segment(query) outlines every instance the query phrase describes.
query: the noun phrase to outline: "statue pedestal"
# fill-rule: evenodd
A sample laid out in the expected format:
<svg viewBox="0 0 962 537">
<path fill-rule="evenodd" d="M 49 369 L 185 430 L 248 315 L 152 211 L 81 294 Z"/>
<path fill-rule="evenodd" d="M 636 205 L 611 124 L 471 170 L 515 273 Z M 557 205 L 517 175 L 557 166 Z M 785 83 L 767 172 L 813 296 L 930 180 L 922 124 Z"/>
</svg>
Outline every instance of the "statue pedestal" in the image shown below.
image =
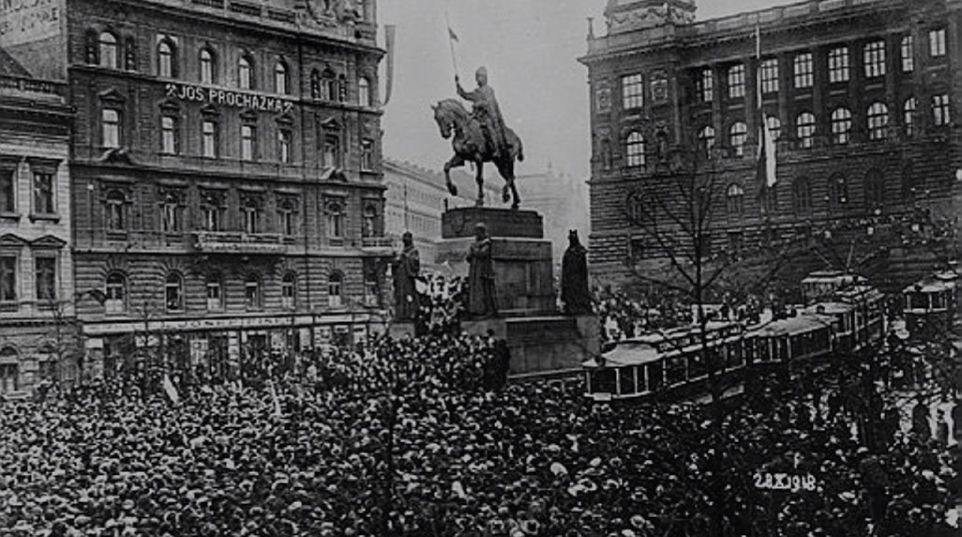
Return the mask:
<svg viewBox="0 0 962 537">
<path fill-rule="evenodd" d="M 461 324 L 466 333 L 480 335 L 493 331 L 496 337 L 506 340 L 511 353 L 510 374 L 515 379 L 579 374 L 581 370 L 581 362 L 596 355 L 600 350 L 600 332 L 596 316 L 563 316 L 558 313 L 555 293 L 551 242 L 544 239 L 542 216 L 533 211 L 470 207 L 450 210 L 442 214 L 442 240 L 439 246 L 439 263 L 448 262 L 456 274 L 468 275 L 467 253 L 474 240 L 475 224 L 484 223 L 492 240 L 492 255 L 494 264 L 496 297 L 500 316 L 494 319 L 464 320 Z"/>
<path fill-rule="evenodd" d="M 543 225 L 541 216 L 533 211 L 527 211 L 473 207 L 449 210 L 442 215 L 442 240 L 439 246 L 438 263 L 448 262 L 457 274 L 468 274 L 466 255 L 474 241 L 475 225 L 484 222 L 492 241 L 492 255 L 494 263 L 496 296 L 499 310 L 502 316 L 550 314 L 556 313 L 551 242 L 543 239 Z"/>
</svg>

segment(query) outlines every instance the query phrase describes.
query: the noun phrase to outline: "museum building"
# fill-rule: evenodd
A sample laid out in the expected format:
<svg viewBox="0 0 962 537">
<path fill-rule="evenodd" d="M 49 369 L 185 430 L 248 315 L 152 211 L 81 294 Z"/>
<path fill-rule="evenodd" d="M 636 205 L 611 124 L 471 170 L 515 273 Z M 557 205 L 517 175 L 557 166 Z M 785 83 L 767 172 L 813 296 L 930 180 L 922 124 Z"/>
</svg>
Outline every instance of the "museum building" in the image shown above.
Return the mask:
<svg viewBox="0 0 962 537">
<path fill-rule="evenodd" d="M 814 0 L 716 19 L 695 21 L 695 0 L 610 0 L 605 13 L 607 33 L 596 36 L 589 27 L 588 53 L 579 60 L 588 67 L 591 98 L 592 168 L 590 184 L 592 270 L 600 279 L 623 280 L 637 263 L 666 257 L 662 245 L 637 225 L 638 211 L 647 210 L 642 201 L 674 187 L 682 174 L 693 174 L 712 186 L 710 219 L 706 232 L 709 254 L 757 250 L 773 244 L 832 240 L 839 248 L 892 238 L 885 248 L 889 270 L 882 280 L 931 272 L 934 259 L 911 251 L 903 243 L 924 242 L 926 233 L 955 218 L 962 204 L 962 139 L 959 128 L 962 3 L 955 0 Z M 774 138 L 777 181 L 770 189 L 760 184 L 758 170 L 761 117 Z"/>
</svg>

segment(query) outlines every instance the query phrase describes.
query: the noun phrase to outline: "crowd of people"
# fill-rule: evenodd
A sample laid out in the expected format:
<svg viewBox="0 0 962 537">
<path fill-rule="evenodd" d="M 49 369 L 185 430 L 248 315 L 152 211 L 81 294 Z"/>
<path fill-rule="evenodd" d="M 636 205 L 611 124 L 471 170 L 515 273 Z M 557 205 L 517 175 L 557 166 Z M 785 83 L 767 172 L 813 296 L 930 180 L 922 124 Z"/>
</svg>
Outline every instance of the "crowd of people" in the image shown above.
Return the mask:
<svg viewBox="0 0 962 537">
<path fill-rule="evenodd" d="M 92 536 L 460 536 L 671 537 L 709 534 L 796 537 L 951 535 L 944 515 L 959 492 L 959 479 L 945 451 L 936 450 L 927 436 L 896 426 L 881 447 L 868 451 L 858 438 L 853 410 L 824 408 L 819 399 L 791 399 L 776 393 L 753 394 L 746 404 L 717 416 L 707 407 L 680 404 L 621 407 L 588 404 L 577 381 L 509 385 L 492 378 L 497 345 L 489 338 L 439 335 L 418 339 L 379 339 L 365 349 L 333 353 L 302 368 L 272 368 L 260 380 L 201 385 L 173 400 L 164 390 L 133 390 L 111 383 L 89 384 L 41 401 L 7 402 L 0 416 L 0 534 L 65 537 Z M 757 487 L 759 476 L 769 472 L 815 476 L 814 490 L 768 490 Z"/>
</svg>

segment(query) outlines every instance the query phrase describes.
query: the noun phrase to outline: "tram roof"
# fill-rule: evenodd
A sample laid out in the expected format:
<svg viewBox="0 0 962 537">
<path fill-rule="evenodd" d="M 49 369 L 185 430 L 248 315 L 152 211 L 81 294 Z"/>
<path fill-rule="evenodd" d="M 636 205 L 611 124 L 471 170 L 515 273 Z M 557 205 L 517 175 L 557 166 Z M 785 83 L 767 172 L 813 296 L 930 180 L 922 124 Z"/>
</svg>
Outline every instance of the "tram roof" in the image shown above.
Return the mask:
<svg viewBox="0 0 962 537">
<path fill-rule="evenodd" d="M 830 327 L 833 320 L 830 316 L 811 313 L 802 313 L 796 316 L 772 321 L 764 325 L 753 330 L 751 335 L 767 337 L 801 333 L 805 333 L 829 327 Z"/>
<path fill-rule="evenodd" d="M 903 291 L 904 294 L 913 293 L 937 293 L 951 291 L 957 288 L 956 280 L 944 280 L 940 278 L 934 277 L 932 278 L 927 278 L 906 287 Z"/>
<path fill-rule="evenodd" d="M 614 349 L 603 355 L 604 368 L 615 368 L 642 365 L 656 361 L 663 357 L 655 346 L 649 343 L 635 339 L 620 342 Z M 597 359 L 590 359 L 582 364 L 584 368 L 593 369 L 602 367 Z"/>
<path fill-rule="evenodd" d="M 817 314 L 834 315 L 848 313 L 854 310 L 854 306 L 852 304 L 830 301 L 832 302 L 819 302 L 805 308 L 804 312 L 808 314 Z"/>
</svg>

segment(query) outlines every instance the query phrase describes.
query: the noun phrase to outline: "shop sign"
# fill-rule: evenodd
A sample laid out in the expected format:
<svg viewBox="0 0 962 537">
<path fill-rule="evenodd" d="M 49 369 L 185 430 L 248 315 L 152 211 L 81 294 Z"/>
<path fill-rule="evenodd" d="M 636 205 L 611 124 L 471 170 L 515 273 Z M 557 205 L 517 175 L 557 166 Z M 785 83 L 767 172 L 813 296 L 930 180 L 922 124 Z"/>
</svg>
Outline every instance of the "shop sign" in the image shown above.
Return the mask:
<svg viewBox="0 0 962 537">
<path fill-rule="evenodd" d="M 283 114 L 293 110 L 294 101 L 267 95 L 240 92 L 226 89 L 214 88 L 178 83 L 168 83 L 165 88 L 166 96 L 169 98 L 187 102 L 194 102 L 255 110 Z"/>
</svg>

